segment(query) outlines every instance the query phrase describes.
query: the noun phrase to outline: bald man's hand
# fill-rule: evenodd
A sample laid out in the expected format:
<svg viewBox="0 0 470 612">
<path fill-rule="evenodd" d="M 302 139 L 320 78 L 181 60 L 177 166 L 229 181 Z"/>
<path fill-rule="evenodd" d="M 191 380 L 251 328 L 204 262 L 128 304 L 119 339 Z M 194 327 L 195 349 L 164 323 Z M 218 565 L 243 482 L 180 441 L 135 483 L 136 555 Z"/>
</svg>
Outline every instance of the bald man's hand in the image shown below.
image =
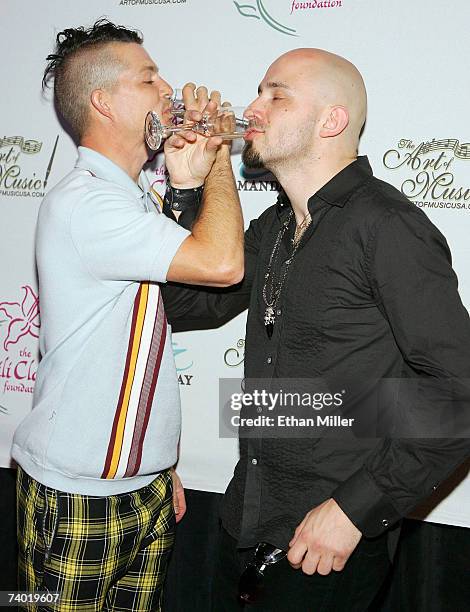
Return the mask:
<svg viewBox="0 0 470 612">
<path fill-rule="evenodd" d="M 309 512 L 295 530 L 294 536 L 289 543 L 288 561 L 295 570 L 301 568 L 305 574 L 311 575 L 317 572 L 322 575 L 328 575 L 332 570 L 341 571 L 362 537 L 361 533 L 333 499 L 329 499 Z"/>
<path fill-rule="evenodd" d="M 220 137 L 207 138 L 190 130 L 171 136 L 165 143 L 165 163 L 170 176 L 170 181 L 173 187 L 183 189 L 189 189 L 202 185 L 210 171 L 223 141 Z M 205 111 L 211 113 L 215 111 L 220 104 L 220 95 L 219 91 L 213 91 L 209 97 L 207 88 L 203 86 L 196 89 L 194 84 L 188 82 L 183 88 L 183 99 L 186 110 L 184 122 L 199 121 Z"/>
</svg>

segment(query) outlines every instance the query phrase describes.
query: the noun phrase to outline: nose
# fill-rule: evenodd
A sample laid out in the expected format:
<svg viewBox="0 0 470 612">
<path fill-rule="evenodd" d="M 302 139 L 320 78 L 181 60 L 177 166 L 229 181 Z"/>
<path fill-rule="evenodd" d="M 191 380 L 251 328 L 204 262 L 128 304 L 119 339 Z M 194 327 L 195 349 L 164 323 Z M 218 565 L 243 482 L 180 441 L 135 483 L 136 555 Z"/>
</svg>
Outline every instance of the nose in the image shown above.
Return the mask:
<svg viewBox="0 0 470 612">
<path fill-rule="evenodd" d="M 249 120 L 253 119 L 254 117 L 254 115 L 251 104 L 244 110 L 243 117 Z"/>
<path fill-rule="evenodd" d="M 160 76 L 160 82 L 161 80 L 160 86 L 160 90 L 163 97 L 166 98 L 171 99 L 171 98 L 173 94 L 173 89 L 169 83 L 162 78 Z"/>
<path fill-rule="evenodd" d="M 264 105 L 260 102 L 260 98 L 258 97 L 250 103 L 245 110 L 244 116 L 248 121 L 255 122 L 262 124 L 265 115 L 264 110 Z"/>
</svg>

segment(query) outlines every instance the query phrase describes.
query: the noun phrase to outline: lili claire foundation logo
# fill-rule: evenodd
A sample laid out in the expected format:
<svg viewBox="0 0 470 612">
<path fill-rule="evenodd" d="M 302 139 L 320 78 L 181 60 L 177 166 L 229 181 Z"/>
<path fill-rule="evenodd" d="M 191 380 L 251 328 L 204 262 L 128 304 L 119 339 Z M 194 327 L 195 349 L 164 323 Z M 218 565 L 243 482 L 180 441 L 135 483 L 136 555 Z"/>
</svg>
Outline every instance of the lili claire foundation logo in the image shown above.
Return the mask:
<svg viewBox="0 0 470 612">
<path fill-rule="evenodd" d="M 301 1 L 291 0 L 290 14 L 300 11 L 308 11 L 318 9 L 324 9 L 343 8 L 343 0 L 319 0 Z"/>
<path fill-rule="evenodd" d="M 154 153 L 153 153 L 146 163 L 145 169 L 150 185 L 150 189 L 154 202 L 156 202 L 158 208 L 161 210 L 163 203 L 163 198 L 166 188 L 167 176 L 168 176 L 164 160 L 163 152 L 159 151 Z"/>
<path fill-rule="evenodd" d="M 284 21 L 292 15 L 324 9 L 335 9 L 342 8 L 344 0 L 312 0 L 308 1 L 284 0 L 284 7 L 285 16 L 282 18 L 273 16 L 272 9 L 268 10 L 266 0 L 256 0 L 250 3 L 242 3 L 232 0 L 238 11 L 243 17 L 256 19 L 261 21 L 271 28 L 287 36 L 298 36 L 296 29 L 287 25 Z M 271 3 L 278 8 L 279 2 L 275 3 Z"/>
<path fill-rule="evenodd" d="M 273 29 L 283 34 L 290 36 L 297 36 L 296 30 L 282 23 L 271 15 L 271 14 L 266 7 L 264 0 L 257 0 L 252 3 L 242 4 L 234 0 L 234 4 L 238 11 L 243 17 L 252 18 L 262 21 Z"/>
<path fill-rule="evenodd" d="M 28 284 L 21 287 L 24 296 L 17 301 L 0 301 L 0 378 L 3 393 L 33 393 L 36 378 L 37 364 L 36 355 L 40 324 L 39 300 L 34 290 Z"/>
</svg>

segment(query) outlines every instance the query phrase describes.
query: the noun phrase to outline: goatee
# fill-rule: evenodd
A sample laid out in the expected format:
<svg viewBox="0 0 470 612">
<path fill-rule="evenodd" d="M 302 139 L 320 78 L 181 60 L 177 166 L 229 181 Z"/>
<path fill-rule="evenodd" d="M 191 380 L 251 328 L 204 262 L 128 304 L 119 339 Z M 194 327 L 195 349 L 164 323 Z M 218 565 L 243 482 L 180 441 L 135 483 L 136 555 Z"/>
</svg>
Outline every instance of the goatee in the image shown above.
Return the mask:
<svg viewBox="0 0 470 612">
<path fill-rule="evenodd" d="M 243 149 L 242 154 L 242 161 L 245 167 L 257 169 L 258 168 L 263 168 L 264 164 L 259 153 L 253 149 L 252 142 L 246 142 Z"/>
</svg>

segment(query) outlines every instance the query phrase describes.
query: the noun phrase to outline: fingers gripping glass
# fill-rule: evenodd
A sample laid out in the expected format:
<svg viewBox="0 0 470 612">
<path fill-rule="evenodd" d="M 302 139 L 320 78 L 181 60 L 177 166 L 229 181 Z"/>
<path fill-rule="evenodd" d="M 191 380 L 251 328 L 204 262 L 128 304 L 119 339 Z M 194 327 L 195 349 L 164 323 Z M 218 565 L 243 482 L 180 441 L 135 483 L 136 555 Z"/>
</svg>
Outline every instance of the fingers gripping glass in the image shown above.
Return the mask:
<svg viewBox="0 0 470 612">
<path fill-rule="evenodd" d="M 176 125 L 178 123 L 183 119 L 186 109 L 184 102 L 183 94 L 183 90 L 179 88 L 175 88 L 172 95 L 168 97 L 170 104 L 170 109 L 173 119 L 172 123 Z M 236 105 L 236 108 L 246 108 L 242 105 Z M 220 105 L 219 109 L 223 107 Z M 230 106 L 234 105 L 227 105 Z"/>
<path fill-rule="evenodd" d="M 232 140 L 238 138 L 243 138 L 250 129 L 255 129 L 254 123 L 243 116 L 245 111 L 245 107 L 220 107 L 211 113 L 205 112 L 199 121 L 195 121 L 189 120 L 180 122 L 176 121 L 173 125 L 163 125 L 155 112 L 151 111 L 147 114 L 145 126 L 145 140 L 150 149 L 157 150 L 161 145 L 162 141 L 175 133 L 187 131 L 193 131 L 206 137 L 219 136 L 226 140 Z"/>
<path fill-rule="evenodd" d="M 264 573 L 267 566 L 277 563 L 287 555 L 285 551 L 265 542 L 258 544 L 252 560 L 248 563 L 239 580 L 239 601 L 249 605 L 259 600 L 262 594 L 264 586 Z"/>
</svg>

